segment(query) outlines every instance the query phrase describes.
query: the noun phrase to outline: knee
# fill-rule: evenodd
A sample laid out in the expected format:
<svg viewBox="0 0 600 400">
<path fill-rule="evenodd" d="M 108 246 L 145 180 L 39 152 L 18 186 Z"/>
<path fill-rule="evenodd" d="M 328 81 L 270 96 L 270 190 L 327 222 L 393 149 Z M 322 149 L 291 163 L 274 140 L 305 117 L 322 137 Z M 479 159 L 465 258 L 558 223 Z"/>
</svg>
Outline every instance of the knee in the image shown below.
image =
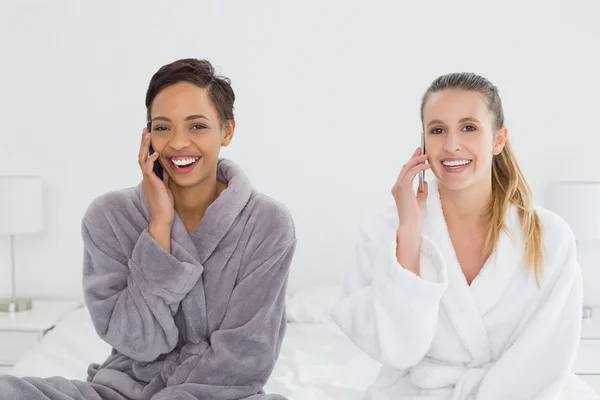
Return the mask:
<svg viewBox="0 0 600 400">
<path fill-rule="evenodd" d="M 27 386 L 25 381 L 20 378 L 10 375 L 0 375 L 0 400 L 5 399 L 23 399 L 25 398 Z"/>
</svg>

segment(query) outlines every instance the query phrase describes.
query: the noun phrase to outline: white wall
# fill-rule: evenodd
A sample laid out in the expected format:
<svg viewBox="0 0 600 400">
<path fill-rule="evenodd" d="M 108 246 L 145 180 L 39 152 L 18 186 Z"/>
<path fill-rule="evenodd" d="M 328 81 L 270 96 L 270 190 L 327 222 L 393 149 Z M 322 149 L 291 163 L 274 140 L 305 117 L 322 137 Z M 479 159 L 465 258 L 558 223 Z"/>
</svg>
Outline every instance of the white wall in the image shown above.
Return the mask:
<svg viewBox="0 0 600 400">
<path fill-rule="evenodd" d="M 401 166 L 419 143 L 419 101 L 429 82 L 442 73 L 467 70 L 483 74 L 499 86 L 515 150 L 541 204 L 547 180 L 600 180 L 597 155 L 600 142 L 596 115 L 600 104 L 600 61 L 597 57 L 600 32 L 593 17 L 598 1 L 429 2 L 363 1 L 249 1 L 127 2 L 33 1 L 3 0 L 0 4 L 0 173 L 42 173 L 47 197 L 46 229 L 42 234 L 17 238 L 18 287 L 21 295 L 56 298 L 80 297 L 81 261 L 80 219 L 90 201 L 103 192 L 137 184 L 140 178 L 136 162 L 140 134 L 145 121 L 144 94 L 151 75 L 164 64 L 183 57 L 207 57 L 232 79 L 238 97 L 236 111 L 238 127 L 233 146 L 222 153 L 242 165 L 258 189 L 284 202 L 295 215 L 299 240 L 290 289 L 318 283 L 338 283 L 352 255 L 353 238 L 361 217 L 390 198 L 389 190 Z M 588 301 L 599 304 L 600 255 L 589 248 L 582 260 Z M 8 239 L 0 238 L 0 294 L 8 294 Z"/>
</svg>

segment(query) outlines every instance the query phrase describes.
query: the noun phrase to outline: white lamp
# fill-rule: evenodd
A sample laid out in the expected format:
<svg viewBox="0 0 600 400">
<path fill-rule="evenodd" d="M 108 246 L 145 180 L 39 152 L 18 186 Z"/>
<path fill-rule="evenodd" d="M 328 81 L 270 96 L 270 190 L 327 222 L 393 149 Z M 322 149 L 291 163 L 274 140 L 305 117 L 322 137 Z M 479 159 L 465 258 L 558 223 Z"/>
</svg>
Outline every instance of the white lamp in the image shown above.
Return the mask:
<svg viewBox="0 0 600 400">
<path fill-rule="evenodd" d="M 600 241 L 600 182 L 553 182 L 548 185 L 545 195 L 545 207 L 562 217 L 571 228 L 574 234 L 577 243 L 584 242 L 591 242 Z M 584 307 L 583 313 L 586 318 L 591 317 L 591 307 Z"/>
<path fill-rule="evenodd" d="M 17 312 L 31 309 L 32 305 L 31 299 L 18 299 L 16 295 L 16 278 L 15 259 L 14 236 L 16 235 L 40 232 L 43 226 L 42 215 L 42 182 L 39 176 L 0 176 L 0 235 L 9 235 L 10 239 L 11 281 L 11 299 L 0 301 L 0 312 Z"/>
</svg>

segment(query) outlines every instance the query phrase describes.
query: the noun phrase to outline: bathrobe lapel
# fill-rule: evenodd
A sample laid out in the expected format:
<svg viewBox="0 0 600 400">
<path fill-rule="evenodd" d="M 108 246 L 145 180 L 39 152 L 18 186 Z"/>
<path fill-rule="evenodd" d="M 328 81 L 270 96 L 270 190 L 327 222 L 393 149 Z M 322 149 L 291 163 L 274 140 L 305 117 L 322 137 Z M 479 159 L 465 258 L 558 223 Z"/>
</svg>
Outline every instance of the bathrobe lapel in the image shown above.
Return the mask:
<svg viewBox="0 0 600 400">
<path fill-rule="evenodd" d="M 253 192 L 252 186 L 241 169 L 231 161 L 222 158 L 218 163 L 217 179 L 227 184 L 227 187 L 207 209 L 202 220 L 194 232 L 190 235 L 178 214 L 176 212 L 171 232 L 171 241 L 182 247 L 204 267 L 203 277 L 210 265 L 207 261 L 220 245 L 224 248 L 228 248 L 228 241 L 233 243 L 239 238 L 235 235 L 227 235 L 235 223 L 251 197 Z M 180 307 L 186 313 L 207 316 L 207 306 L 204 285 L 196 285 L 181 303 Z M 186 324 L 180 322 L 180 328 L 186 340 L 196 343 L 208 334 L 208 317 L 189 319 Z M 145 218 L 150 221 L 150 211 L 140 184 L 138 188 L 143 203 Z M 222 264 L 217 266 L 222 269 Z"/>
<path fill-rule="evenodd" d="M 236 221 L 250 199 L 253 191 L 251 184 L 241 169 L 229 160 L 223 159 L 219 160 L 217 179 L 222 182 L 226 183 L 228 186 L 208 208 L 201 222 L 196 230 L 192 233 L 192 238 L 198 250 L 199 261 L 204 264 L 222 241 L 228 239 L 225 237 Z M 229 240 L 236 240 L 233 237 Z"/>
<path fill-rule="evenodd" d="M 171 232 L 171 240 L 178 244 L 191 254 L 202 264 L 206 262 L 224 238 L 250 199 L 253 191 L 251 184 L 241 169 L 234 163 L 226 159 L 221 159 L 218 164 L 217 179 L 229 185 L 207 209 L 202 220 L 194 232 L 190 235 L 187 231 L 180 217 L 176 212 Z M 142 200 L 144 217 L 150 222 L 150 210 L 140 184 L 137 189 Z"/>
<path fill-rule="evenodd" d="M 433 239 L 438 246 L 447 264 L 448 288 L 442 300 L 442 304 L 460 341 L 467 352 L 471 355 L 474 364 L 480 365 L 489 363 L 491 358 L 491 348 L 483 318 L 473 293 L 467 282 L 460 266 L 449 235 L 445 219 L 443 215 L 437 182 L 432 180 L 429 184 L 429 194 L 427 202 L 427 214 L 424 220 L 423 233 Z M 489 260 L 483 268 L 488 268 Z"/>
<path fill-rule="evenodd" d="M 484 316 L 489 311 L 499 302 L 509 286 L 516 273 L 526 273 L 523 266 L 525 254 L 524 237 L 517 207 L 511 206 L 507 211 L 505 215 L 505 222 L 506 230 L 501 234 L 495 251 L 477 277 L 471 284 L 471 292 L 479 311 L 480 315 Z"/>
<path fill-rule="evenodd" d="M 171 231 L 171 243 L 181 247 L 188 253 L 198 261 L 199 261 L 198 252 L 196 247 L 191 237 L 188 233 L 179 215 L 175 211 L 175 215 Z M 141 200 L 143 217 L 147 222 L 149 224 L 151 220 L 151 214 L 149 206 L 141 185 L 141 183 L 135 188 Z M 126 222 L 126 219 L 122 220 Z"/>
</svg>

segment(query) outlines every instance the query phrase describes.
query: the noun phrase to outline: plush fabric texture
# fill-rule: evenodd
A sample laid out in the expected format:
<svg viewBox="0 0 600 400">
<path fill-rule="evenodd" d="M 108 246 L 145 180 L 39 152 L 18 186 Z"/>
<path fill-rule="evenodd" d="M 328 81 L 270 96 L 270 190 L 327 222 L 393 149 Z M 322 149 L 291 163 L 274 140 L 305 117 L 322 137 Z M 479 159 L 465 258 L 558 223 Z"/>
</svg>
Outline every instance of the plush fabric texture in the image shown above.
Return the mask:
<svg viewBox="0 0 600 400">
<path fill-rule="evenodd" d="M 241 169 L 231 161 L 221 159 L 218 168 L 218 179 L 229 185 L 210 206 L 196 230 L 190 236 L 177 214 L 171 231 L 171 253 L 166 252 L 149 234 L 150 213 L 141 186 L 105 194 L 92 202 L 83 219 L 82 230 L 85 251 L 83 280 L 85 299 L 98 335 L 114 348 L 102 365 L 90 365 L 88 382 L 69 381 L 61 378 L 52 379 L 0 377 L 0 399 L 55 400 L 86 399 L 122 400 L 126 399 L 177 400 L 229 400 L 250 398 L 260 400 L 283 399 L 282 395 L 265 395 L 262 390 L 274 367 L 286 329 L 285 300 L 288 275 L 296 244 L 295 230 L 291 214 L 283 205 L 255 191 Z"/>
<path fill-rule="evenodd" d="M 556 215 L 542 208 L 537 208 L 543 227 L 544 243 L 546 250 L 541 287 L 537 286 L 533 272 L 524 266 L 525 244 L 517 208 L 512 206 L 505 215 L 506 232 L 502 234 L 497 248 L 472 283 L 468 284 L 457 259 L 443 214 L 437 184 L 433 180 L 429 185 L 427 211 L 422 230 L 420 275 L 416 275 L 399 265 L 396 256 L 396 232 L 399 222 L 395 205 L 369 219 L 362 229 L 357 247 L 356 264 L 349 272 L 340 301 L 335 307 L 332 315 L 337 324 L 362 350 L 383 365 L 378 379 L 367 391 L 366 398 L 379 400 L 408 399 L 438 400 L 543 399 L 559 398 L 565 381 L 571 373 L 577 351 L 581 326 L 582 294 L 580 269 L 577 261 L 574 236 L 566 223 Z"/>
</svg>

